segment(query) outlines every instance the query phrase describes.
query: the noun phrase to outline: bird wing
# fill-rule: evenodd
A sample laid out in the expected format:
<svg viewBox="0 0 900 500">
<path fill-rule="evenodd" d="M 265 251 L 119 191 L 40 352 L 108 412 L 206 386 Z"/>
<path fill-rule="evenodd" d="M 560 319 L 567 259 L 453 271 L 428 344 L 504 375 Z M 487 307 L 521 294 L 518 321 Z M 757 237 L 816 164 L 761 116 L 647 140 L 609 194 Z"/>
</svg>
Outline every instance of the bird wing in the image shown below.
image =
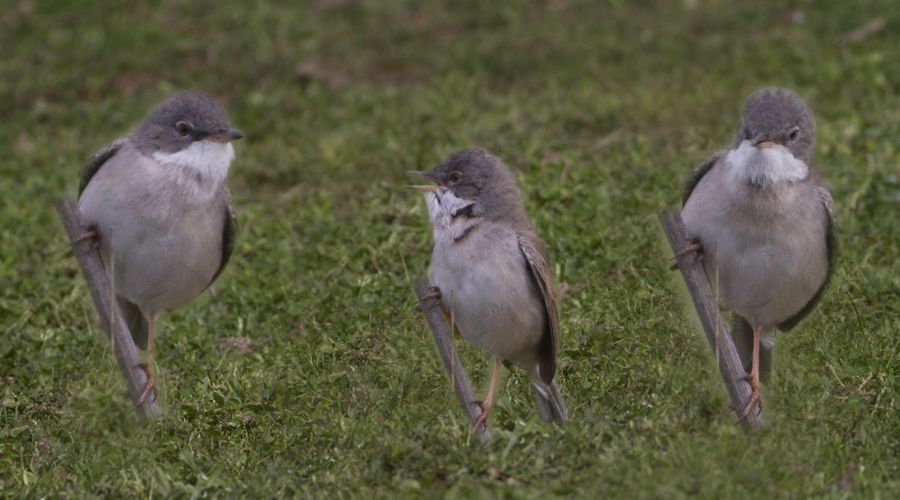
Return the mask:
<svg viewBox="0 0 900 500">
<path fill-rule="evenodd" d="M 724 154 L 724 151 L 720 151 L 709 158 L 695 170 L 692 173 L 688 178 L 685 184 L 682 197 L 682 206 L 685 205 L 696 187 L 702 179 L 704 175 L 708 173 Z"/>
<path fill-rule="evenodd" d="M 827 266 L 826 277 L 816 292 L 806 305 L 796 314 L 778 325 L 780 331 L 787 331 L 791 329 L 813 310 L 821 298 L 830 280 L 837 252 L 837 244 L 833 229 L 833 200 L 830 190 L 825 182 L 817 177 L 811 175 L 811 180 L 815 185 L 822 217 L 824 218 L 825 228 L 825 239 L 827 258 Z"/>
<path fill-rule="evenodd" d="M 518 238 L 518 245 L 527 263 L 534 285 L 541 295 L 544 305 L 547 320 L 539 349 L 540 376 L 545 383 L 550 384 L 555 376 L 557 354 L 559 339 L 559 316 L 550 276 L 549 261 L 546 252 L 537 236 L 532 233 L 519 233 Z"/>
<path fill-rule="evenodd" d="M 223 271 L 230 258 L 234 248 L 236 236 L 238 228 L 235 212 L 230 193 L 227 188 L 223 188 L 225 200 L 224 207 L 225 213 L 223 226 L 222 243 L 222 256 L 220 265 L 209 283 L 210 287 Z"/>
<path fill-rule="evenodd" d="M 113 142 L 100 151 L 93 155 L 84 166 L 81 171 L 79 177 L 79 189 L 78 193 L 79 197 L 86 188 L 90 181 L 103 165 L 118 152 L 128 139 L 128 135 Z"/>
</svg>

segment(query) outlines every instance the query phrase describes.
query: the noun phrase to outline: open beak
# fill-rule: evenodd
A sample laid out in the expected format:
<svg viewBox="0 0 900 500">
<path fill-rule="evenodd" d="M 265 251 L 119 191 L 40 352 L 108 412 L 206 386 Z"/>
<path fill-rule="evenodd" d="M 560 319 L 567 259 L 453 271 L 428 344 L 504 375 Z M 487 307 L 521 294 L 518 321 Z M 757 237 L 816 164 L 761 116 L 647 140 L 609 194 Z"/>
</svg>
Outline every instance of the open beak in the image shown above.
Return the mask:
<svg viewBox="0 0 900 500">
<path fill-rule="evenodd" d="M 212 134 L 206 137 L 206 139 L 214 142 L 225 143 L 244 138 L 244 134 L 236 129 L 231 128 Z"/>
<path fill-rule="evenodd" d="M 416 185 L 408 186 L 408 189 L 416 190 L 428 193 L 429 192 L 434 192 L 440 187 L 434 184 L 429 184 L 425 185 Z M 409 175 L 421 177 L 434 181 L 436 181 L 435 177 L 431 174 L 427 172 L 415 171 L 410 171 L 406 173 Z"/>
</svg>

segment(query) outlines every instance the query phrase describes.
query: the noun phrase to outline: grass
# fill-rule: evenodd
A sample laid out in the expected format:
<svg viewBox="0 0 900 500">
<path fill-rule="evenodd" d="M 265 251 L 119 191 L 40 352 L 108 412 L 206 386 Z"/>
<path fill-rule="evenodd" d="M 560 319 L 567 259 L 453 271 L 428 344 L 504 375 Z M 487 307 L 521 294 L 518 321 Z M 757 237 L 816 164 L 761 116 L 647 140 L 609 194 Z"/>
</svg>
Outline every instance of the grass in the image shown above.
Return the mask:
<svg viewBox="0 0 900 500">
<path fill-rule="evenodd" d="M 900 115 L 900 60 L 896 56 L 900 10 L 893 0 L 737 2 L 690 0 L 679 2 L 362 2 L 348 7 L 334 1 L 285 5 L 166 1 L 109 6 L 86 2 L 14 0 L 0 10 L 0 145 L 0 282 L 0 496 L 310 496 L 689 497 L 896 497 L 900 492 L 900 233 L 897 228 Z M 749 438 L 735 426 L 724 391 L 679 279 L 666 269 L 669 257 L 654 212 L 678 203 L 682 181 L 704 158 L 731 141 L 744 97 L 770 83 L 790 87 L 803 95 L 818 115 L 816 166 L 832 183 L 841 251 L 832 283 L 819 308 L 795 330 L 780 337 L 773 383 L 764 390 L 769 429 Z M 182 88 L 200 88 L 220 98 L 247 139 L 239 144 L 229 181 L 239 208 L 240 232 L 234 257 L 210 296 L 163 316 L 157 358 L 167 415 L 159 422 L 139 426 L 52 207 L 53 200 L 75 194 L 78 169 L 90 154 L 133 128 L 154 103 Z M 410 279 L 427 268 L 431 236 L 421 198 L 404 190 L 406 170 L 429 168 L 459 147 L 488 147 L 516 170 L 530 214 L 551 250 L 556 278 L 570 289 L 562 303 L 561 383 L 574 419 L 561 428 L 539 422 L 522 374 L 506 372 L 490 446 L 478 446 L 455 400 L 411 291 Z M 490 360 L 472 348 L 460 347 L 470 373 L 483 392 Z M 839 36 L 882 15 L 888 28 L 853 44 L 838 44 Z M 222 339 L 253 338 L 248 354 L 222 349 Z"/>
</svg>

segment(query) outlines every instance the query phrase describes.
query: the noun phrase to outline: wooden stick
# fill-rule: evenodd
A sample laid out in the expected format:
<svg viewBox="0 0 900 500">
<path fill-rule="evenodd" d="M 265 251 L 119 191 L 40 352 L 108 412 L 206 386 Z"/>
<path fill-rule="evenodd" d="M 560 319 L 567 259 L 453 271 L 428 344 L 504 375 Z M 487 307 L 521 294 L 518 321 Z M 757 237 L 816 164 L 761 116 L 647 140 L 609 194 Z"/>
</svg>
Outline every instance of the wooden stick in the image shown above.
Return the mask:
<svg viewBox="0 0 900 500">
<path fill-rule="evenodd" d="M 427 320 L 431 330 L 441 358 L 454 386 L 455 391 L 471 424 L 474 426 L 482 411 L 479 405 L 474 404 L 475 399 L 474 392 L 454 346 L 451 333 L 443 315 L 440 299 L 429 295 L 432 289 L 424 278 L 415 279 L 414 285 L 420 306 Z M 482 443 L 489 442 L 491 435 L 485 424 L 473 430 Z"/>
<path fill-rule="evenodd" d="M 720 373 L 732 402 L 732 408 L 739 417 L 750 400 L 751 388 L 745 379 L 746 373 L 732 340 L 731 333 L 722 318 L 703 267 L 696 255 L 692 252 L 684 252 L 685 248 L 692 243 L 680 214 L 675 211 L 663 211 L 658 214 L 661 224 L 672 249 L 676 255 L 677 263 L 691 296 L 694 306 L 713 352 L 717 357 Z M 759 406 L 754 406 L 746 417 L 739 420 L 746 430 L 755 430 L 760 428 L 765 424 Z"/>
<path fill-rule="evenodd" d="M 109 280 L 93 238 L 75 241 L 88 230 L 80 221 L 80 214 L 74 202 L 66 200 L 57 204 L 57 209 L 71 244 L 73 252 L 88 284 L 92 300 L 100 319 L 101 326 L 107 333 L 111 341 L 114 353 L 139 416 L 145 419 L 151 419 L 161 416 L 162 412 L 156 401 L 155 393 L 147 397 L 143 403 L 138 404 L 138 400 L 147 380 L 145 371 L 141 368 L 137 348 L 119 309 L 118 303 L 113 296 Z"/>
</svg>

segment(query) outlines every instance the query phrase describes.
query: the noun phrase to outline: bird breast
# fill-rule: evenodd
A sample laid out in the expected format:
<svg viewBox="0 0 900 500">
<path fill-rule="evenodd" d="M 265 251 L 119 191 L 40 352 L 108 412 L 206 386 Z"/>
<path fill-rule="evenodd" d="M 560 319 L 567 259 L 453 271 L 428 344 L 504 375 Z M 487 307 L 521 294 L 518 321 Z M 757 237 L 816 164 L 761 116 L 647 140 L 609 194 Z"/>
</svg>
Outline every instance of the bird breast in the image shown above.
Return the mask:
<svg viewBox="0 0 900 500">
<path fill-rule="evenodd" d="M 146 313 L 170 309 L 185 304 L 208 287 L 222 260 L 222 242 L 225 212 L 224 188 L 220 183 L 213 198 L 201 203 L 192 198 L 186 188 L 173 180 L 171 169 L 131 149 L 113 158 L 97 172 L 79 199 L 79 209 L 86 223 L 97 228 L 100 237 L 102 258 L 108 267 L 110 263 L 116 293 L 136 304 Z"/>
<path fill-rule="evenodd" d="M 518 246 L 515 232 L 496 223 L 484 221 L 463 240 L 453 242 L 452 238 L 443 238 L 437 233 L 431 264 L 431 280 L 441 291 L 443 302 L 450 312 L 452 321 L 467 341 L 499 357 L 523 364 L 533 363 L 545 324 L 545 311 L 528 273 L 525 260 Z"/>
<path fill-rule="evenodd" d="M 721 304 L 745 318 L 755 326 L 774 326 L 800 311 L 814 295 L 826 278 L 828 265 L 825 231 L 826 223 L 814 185 L 810 182 L 780 183 L 765 189 L 738 181 L 720 163 L 701 179 L 684 208 L 682 214 L 689 233 L 700 240 L 703 247 L 703 264 Z"/>
</svg>

